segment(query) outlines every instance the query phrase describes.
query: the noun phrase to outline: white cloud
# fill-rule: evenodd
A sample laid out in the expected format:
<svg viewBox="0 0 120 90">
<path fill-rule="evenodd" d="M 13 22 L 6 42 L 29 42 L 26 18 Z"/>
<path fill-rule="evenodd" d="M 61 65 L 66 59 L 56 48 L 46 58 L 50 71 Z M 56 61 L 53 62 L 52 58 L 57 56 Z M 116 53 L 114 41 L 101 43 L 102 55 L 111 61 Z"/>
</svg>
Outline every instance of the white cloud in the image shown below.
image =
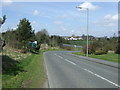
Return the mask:
<svg viewBox="0 0 120 90">
<path fill-rule="evenodd" d="M 112 22 L 110 22 L 102 20 L 102 21 L 93 22 L 95 25 L 108 27 L 112 27 L 118 25 L 116 23 Z"/>
<path fill-rule="evenodd" d="M 67 27 L 62 26 L 60 26 L 60 29 L 64 31 L 68 30 L 65 28 Z"/>
<path fill-rule="evenodd" d="M 93 4 L 88 2 L 84 2 L 84 3 L 78 6 L 78 7 L 89 8 L 89 10 L 95 10 L 99 7 L 98 6 L 94 5 Z M 77 10 L 81 10 L 83 9 L 79 9 Z"/>
<path fill-rule="evenodd" d="M 118 14 L 113 15 L 109 14 L 108 14 L 106 15 L 105 15 L 103 19 L 99 21 L 94 22 L 92 23 L 99 25 L 97 26 L 101 26 L 110 27 L 117 26 L 118 16 Z"/>
<path fill-rule="evenodd" d="M 65 24 L 61 21 L 56 21 L 53 23 L 60 25 Z"/>
<path fill-rule="evenodd" d="M 67 16 L 69 15 L 65 14 L 60 17 L 64 18 L 69 17 Z"/>
<path fill-rule="evenodd" d="M 112 27 L 117 25 L 114 23 L 106 23 L 104 24 L 103 25 L 103 26 L 107 26 Z"/>
<path fill-rule="evenodd" d="M 62 14 L 64 15 L 57 17 L 60 18 L 67 18 L 69 16 L 66 14 Z"/>
<path fill-rule="evenodd" d="M 39 15 L 39 11 L 38 10 L 34 10 L 33 14 L 34 16 L 38 16 Z"/>
<path fill-rule="evenodd" d="M 109 14 L 105 16 L 104 19 L 104 20 L 109 21 L 117 21 L 118 19 L 118 14 L 113 15 Z"/>
<path fill-rule="evenodd" d="M 62 18 L 63 19 L 68 17 L 68 15 L 66 14 L 62 14 L 64 15 L 59 15 L 55 17 L 58 18 Z"/>
<path fill-rule="evenodd" d="M 12 4 L 14 2 L 11 0 L 3 0 L 3 4 L 4 6 L 8 6 Z"/>
<path fill-rule="evenodd" d="M 37 22 L 36 21 L 32 21 L 32 24 L 36 24 Z"/>
</svg>

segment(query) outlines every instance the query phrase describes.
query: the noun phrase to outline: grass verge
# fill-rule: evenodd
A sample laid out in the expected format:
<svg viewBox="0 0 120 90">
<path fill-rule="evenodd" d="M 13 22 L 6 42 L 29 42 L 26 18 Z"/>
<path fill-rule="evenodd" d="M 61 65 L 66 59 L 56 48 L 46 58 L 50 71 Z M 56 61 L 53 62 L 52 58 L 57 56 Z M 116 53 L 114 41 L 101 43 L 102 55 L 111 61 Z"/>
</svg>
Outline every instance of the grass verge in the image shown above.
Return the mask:
<svg viewBox="0 0 120 90">
<path fill-rule="evenodd" d="M 43 52 L 40 52 L 40 54 L 33 54 L 30 56 L 29 56 L 20 62 L 18 65 L 21 70 L 17 71 L 18 73 L 15 75 L 7 73 L 8 74 L 3 74 L 2 77 L 2 88 L 41 88 L 45 85 L 44 84 L 46 78 L 44 67 Z"/>
<path fill-rule="evenodd" d="M 120 63 L 120 61 L 118 59 L 118 54 L 116 54 L 112 52 L 108 52 L 108 54 L 98 55 L 89 55 L 89 57 L 103 60 L 114 62 Z M 74 52 L 76 53 L 72 53 L 78 55 L 85 56 L 85 54 L 83 54 L 80 52 Z"/>
<path fill-rule="evenodd" d="M 4 53 L 4 56 L 2 64 L 5 64 L 2 66 L 5 66 L 3 70 L 5 71 L 2 74 L 2 88 L 45 88 L 46 76 L 45 68 L 44 63 L 43 52 L 48 51 L 56 51 L 56 50 L 58 51 L 65 50 L 57 47 L 50 47 L 47 49 L 43 49 L 39 51 L 39 54 L 22 55 L 19 52 L 17 56 L 17 52 L 16 51 L 16 56 L 13 52 L 13 51 L 8 50 L 8 51 Z M 21 58 L 18 59 L 15 58 L 19 56 L 19 57 Z M 26 58 L 22 58 L 24 56 L 26 56 Z"/>
</svg>

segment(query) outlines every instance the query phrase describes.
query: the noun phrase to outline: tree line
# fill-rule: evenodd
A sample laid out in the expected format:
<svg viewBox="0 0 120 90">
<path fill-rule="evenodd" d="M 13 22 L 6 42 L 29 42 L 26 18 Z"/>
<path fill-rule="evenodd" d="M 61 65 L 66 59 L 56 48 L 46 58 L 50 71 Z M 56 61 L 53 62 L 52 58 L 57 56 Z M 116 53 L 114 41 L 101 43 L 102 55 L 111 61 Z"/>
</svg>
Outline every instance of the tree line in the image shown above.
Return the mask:
<svg viewBox="0 0 120 90">
<path fill-rule="evenodd" d="M 120 44 L 119 37 L 113 36 L 114 37 L 106 38 L 108 37 L 100 38 L 97 40 L 93 40 L 90 44 L 89 42 L 88 49 L 88 54 L 93 54 L 97 55 L 106 54 L 109 52 L 107 51 L 113 51 L 117 54 L 120 54 L 120 46 L 119 48 Z M 86 54 L 86 48 L 87 48 L 85 44 L 83 47 L 83 53 Z"/>
<path fill-rule="evenodd" d="M 61 44 L 66 42 L 67 41 L 63 38 L 59 36 L 53 35 L 50 36 L 47 30 L 45 29 L 43 29 L 39 31 L 36 33 L 35 34 L 35 29 L 34 31 L 29 20 L 25 18 L 24 18 L 20 20 L 19 24 L 18 24 L 16 29 L 9 29 L 5 32 L 2 33 L 2 38 L 5 42 L 5 44 L 13 48 L 21 49 L 25 48 L 29 48 L 29 42 L 37 41 L 38 43 L 39 48 L 37 47 L 38 50 L 40 48 L 40 44 L 48 44 L 48 45 L 53 47 L 56 46 L 60 46 Z"/>
</svg>

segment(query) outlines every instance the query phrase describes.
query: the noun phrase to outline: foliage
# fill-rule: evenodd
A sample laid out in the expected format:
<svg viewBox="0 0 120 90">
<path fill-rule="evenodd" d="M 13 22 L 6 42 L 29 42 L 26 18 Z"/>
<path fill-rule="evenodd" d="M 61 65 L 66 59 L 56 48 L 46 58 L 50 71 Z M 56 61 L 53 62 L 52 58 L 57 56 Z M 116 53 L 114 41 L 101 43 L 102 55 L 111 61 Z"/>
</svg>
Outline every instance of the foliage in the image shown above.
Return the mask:
<svg viewBox="0 0 120 90">
<path fill-rule="evenodd" d="M 28 47 L 28 41 L 34 41 L 35 39 L 34 29 L 33 31 L 32 28 L 30 24 L 29 20 L 28 20 L 25 18 L 24 18 L 21 20 L 20 21 L 18 25 L 18 28 L 14 30 L 12 28 L 11 30 L 9 29 L 5 32 L 2 33 L 2 37 L 3 37 L 7 45 L 12 47 L 15 48 L 22 49 L 20 48 Z"/>
<path fill-rule="evenodd" d="M 1 25 L 5 23 L 6 17 L 6 15 L 5 15 L 1 18 L 0 19 L 0 28 L 1 26 Z"/>
<path fill-rule="evenodd" d="M 111 51 L 119 50 L 117 49 L 116 49 L 118 38 L 117 37 L 113 37 L 109 38 L 105 37 L 103 38 L 101 38 L 97 40 L 92 41 L 94 42 L 89 43 L 88 49 L 88 53 L 91 54 L 105 54 L 109 51 L 107 50 Z M 86 54 L 86 44 L 83 48 L 83 53 Z"/>
<path fill-rule="evenodd" d="M 21 42 L 25 47 L 28 43 L 28 41 L 33 41 L 35 38 L 34 30 L 32 30 L 32 26 L 30 24 L 29 20 L 28 20 L 25 18 L 24 18 L 21 20 L 20 21 L 18 25 L 17 31 L 16 35 L 17 33 L 17 38 L 19 42 Z"/>
<path fill-rule="evenodd" d="M 21 46 L 21 45 L 18 41 L 16 37 L 18 37 L 16 35 L 16 31 L 14 30 L 9 30 L 3 33 L 2 34 L 2 35 L 5 40 L 6 44 L 12 47 L 16 48 L 20 48 Z"/>
<path fill-rule="evenodd" d="M 49 35 L 46 29 L 42 29 L 42 30 L 37 32 L 36 35 L 36 36 L 38 43 L 43 44 L 47 44 L 53 47 L 55 46 L 59 46 L 63 43 L 67 41 L 63 38 L 59 36 L 54 35 L 50 36 Z"/>
<path fill-rule="evenodd" d="M 94 54 L 96 50 L 100 47 L 100 43 L 97 41 L 93 41 L 92 43 L 88 45 L 88 54 Z M 83 46 L 83 51 L 82 49 L 83 53 L 83 54 L 87 54 L 86 53 L 87 46 L 85 46 L 87 45 Z"/>
<path fill-rule="evenodd" d="M 51 41 L 50 46 L 61 46 L 61 44 L 66 42 L 67 41 L 63 38 L 59 36 L 54 35 L 53 34 L 50 38 Z"/>
<path fill-rule="evenodd" d="M 2 39 L 1 32 L 0 34 L 0 52 L 2 50 L 5 45 L 6 45 L 5 40 Z M 3 23 L 4 24 L 6 19 L 6 15 L 5 15 L 1 18 L 0 19 L 0 29 Z"/>
<path fill-rule="evenodd" d="M 118 42 L 118 43 L 116 47 L 115 52 L 116 54 L 120 54 L 120 36 Z"/>
<path fill-rule="evenodd" d="M 98 55 L 107 54 L 109 52 L 106 50 L 99 50 L 97 51 L 93 54 Z"/>
<path fill-rule="evenodd" d="M 37 32 L 36 35 L 36 36 L 38 43 L 41 43 L 39 44 L 44 43 L 49 43 L 50 39 L 49 40 L 49 35 L 46 29 L 42 29 L 42 30 Z"/>
</svg>

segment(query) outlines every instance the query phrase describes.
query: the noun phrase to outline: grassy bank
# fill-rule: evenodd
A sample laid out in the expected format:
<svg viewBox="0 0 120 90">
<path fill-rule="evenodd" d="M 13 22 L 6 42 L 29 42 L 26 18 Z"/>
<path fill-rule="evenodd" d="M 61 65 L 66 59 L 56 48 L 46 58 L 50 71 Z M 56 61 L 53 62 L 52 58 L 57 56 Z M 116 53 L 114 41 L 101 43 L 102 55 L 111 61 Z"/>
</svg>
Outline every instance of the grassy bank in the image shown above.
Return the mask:
<svg viewBox="0 0 120 90">
<path fill-rule="evenodd" d="M 9 62 L 15 66 L 10 67 L 10 69 L 9 69 L 2 74 L 2 87 L 5 88 L 41 88 L 45 85 L 44 84 L 46 78 L 45 76 L 44 63 L 43 56 L 43 52 L 40 52 L 40 54 L 33 54 L 24 59 L 19 62 L 17 62 L 14 60 L 12 60 L 12 59 L 5 56 L 4 55 L 3 60 L 7 59 L 7 61 L 11 61 Z"/>
<path fill-rule="evenodd" d="M 10 50 L 5 51 L 7 50 L 5 50 L 3 56 L 2 55 L 3 64 L 2 62 L 3 66 L 2 81 L 2 88 L 44 88 L 45 86 L 46 79 L 46 75 L 44 63 L 43 52 L 48 51 L 65 50 L 58 47 L 48 47 L 50 48 L 40 50 L 39 53 L 40 54 L 29 54 L 31 53 L 22 54 L 15 51 L 15 53 L 12 49 Z"/>
<path fill-rule="evenodd" d="M 108 54 L 98 55 L 89 55 L 89 57 L 94 58 L 95 58 L 108 61 L 115 62 L 119 62 L 120 64 L 120 61 L 118 59 L 118 54 L 116 54 L 112 52 L 108 52 Z M 85 54 L 80 53 L 82 52 L 78 52 L 76 53 L 72 53 L 78 55 L 85 56 Z"/>
</svg>

